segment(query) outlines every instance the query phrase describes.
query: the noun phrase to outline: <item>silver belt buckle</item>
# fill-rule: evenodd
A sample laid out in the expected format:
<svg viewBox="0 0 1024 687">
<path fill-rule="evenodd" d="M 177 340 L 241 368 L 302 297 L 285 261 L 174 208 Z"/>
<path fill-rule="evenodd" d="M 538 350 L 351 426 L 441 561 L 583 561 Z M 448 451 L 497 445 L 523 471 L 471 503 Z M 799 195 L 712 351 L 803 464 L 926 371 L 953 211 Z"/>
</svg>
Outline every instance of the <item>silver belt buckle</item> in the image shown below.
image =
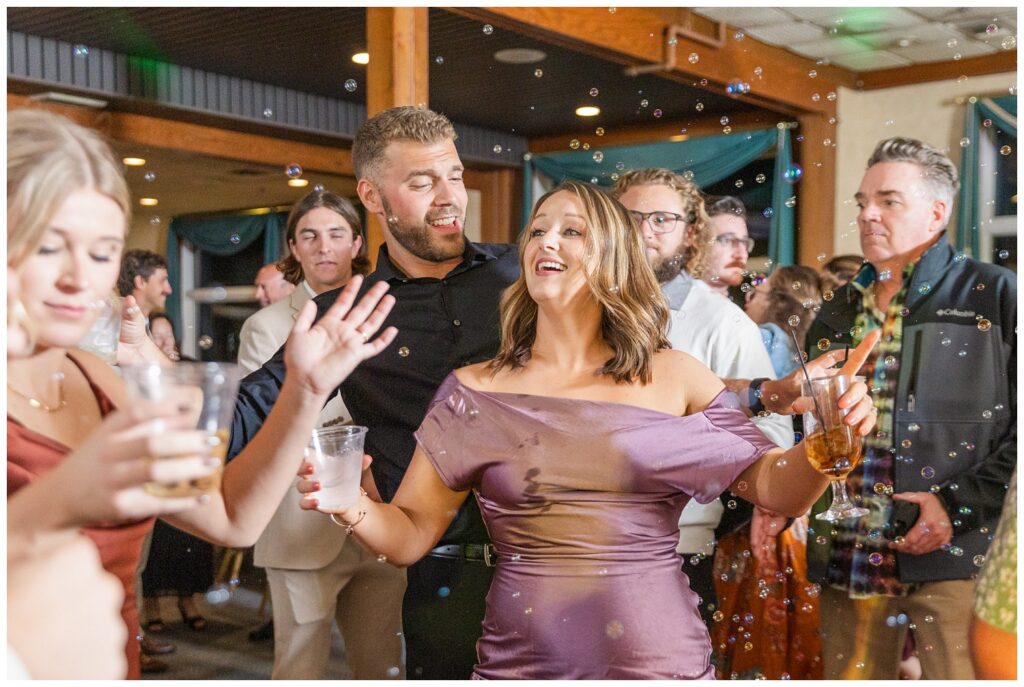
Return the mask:
<svg viewBox="0 0 1024 687">
<path fill-rule="evenodd" d="M 493 554 L 492 555 L 493 547 L 491 544 L 485 544 L 483 547 L 483 556 L 484 562 L 486 567 L 495 567 L 496 563 Z"/>
</svg>

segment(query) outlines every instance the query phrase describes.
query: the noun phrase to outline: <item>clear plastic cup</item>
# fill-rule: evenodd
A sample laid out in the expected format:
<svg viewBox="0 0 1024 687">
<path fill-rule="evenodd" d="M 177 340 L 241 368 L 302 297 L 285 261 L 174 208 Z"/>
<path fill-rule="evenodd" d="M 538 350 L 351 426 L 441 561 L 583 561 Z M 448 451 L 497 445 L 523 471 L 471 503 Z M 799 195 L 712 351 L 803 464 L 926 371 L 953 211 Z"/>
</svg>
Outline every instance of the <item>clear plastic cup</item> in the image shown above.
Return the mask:
<svg viewBox="0 0 1024 687">
<path fill-rule="evenodd" d="M 359 490 L 362 473 L 362 461 L 364 441 L 367 431 L 367 427 L 348 425 L 342 425 L 326 428 L 314 429 L 309 446 L 308 455 L 315 468 L 315 479 L 321 483 L 321 490 L 315 494 L 320 509 L 335 510 L 347 508 L 357 504 L 360 494 Z"/>
<path fill-rule="evenodd" d="M 203 363 L 179 362 L 164 366 L 154 363 L 126 367 L 122 370 L 129 398 L 139 413 L 146 413 L 147 408 L 169 404 L 190 408 L 195 420 L 195 427 L 218 437 L 220 441 L 212 450 L 213 455 L 225 458 L 238 388 L 243 372 L 236 364 L 207 362 Z M 154 495 L 167 497 L 196 496 L 212 492 L 220 489 L 222 469 L 206 477 L 169 484 L 147 483 L 144 488 Z"/>
<path fill-rule="evenodd" d="M 77 346 L 82 349 L 93 353 L 101 358 L 110 365 L 116 365 L 121 321 L 121 299 L 113 295 L 103 301 L 99 309 L 99 314 L 86 336 Z"/>
</svg>

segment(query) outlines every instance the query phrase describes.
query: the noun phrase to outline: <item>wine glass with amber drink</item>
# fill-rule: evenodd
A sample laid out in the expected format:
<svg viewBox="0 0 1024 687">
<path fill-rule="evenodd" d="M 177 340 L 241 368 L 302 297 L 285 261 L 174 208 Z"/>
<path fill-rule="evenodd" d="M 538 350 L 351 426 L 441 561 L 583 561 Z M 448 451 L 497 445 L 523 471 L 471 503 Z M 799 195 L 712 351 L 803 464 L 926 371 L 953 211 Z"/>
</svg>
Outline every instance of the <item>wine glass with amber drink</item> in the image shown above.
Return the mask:
<svg viewBox="0 0 1024 687">
<path fill-rule="evenodd" d="M 863 454 L 863 441 L 854 427 L 843 422 L 847 410 L 838 408 L 838 400 L 850 386 L 852 379 L 841 375 L 809 379 L 803 382 L 803 394 L 813 399 L 812 408 L 803 414 L 804 442 L 808 460 L 815 469 L 830 479 L 833 499 L 829 509 L 817 515 L 817 519 L 832 522 L 860 517 L 869 513 L 868 509 L 857 506 L 849 499 L 846 488 L 846 477 L 861 461 Z"/>
</svg>

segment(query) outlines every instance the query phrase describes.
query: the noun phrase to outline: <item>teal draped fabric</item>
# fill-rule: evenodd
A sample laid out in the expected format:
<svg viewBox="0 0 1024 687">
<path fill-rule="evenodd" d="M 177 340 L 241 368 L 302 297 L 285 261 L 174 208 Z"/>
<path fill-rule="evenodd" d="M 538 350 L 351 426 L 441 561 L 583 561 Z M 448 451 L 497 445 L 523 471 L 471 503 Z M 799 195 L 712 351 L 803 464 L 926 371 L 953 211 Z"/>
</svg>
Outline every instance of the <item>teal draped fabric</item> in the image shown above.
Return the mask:
<svg viewBox="0 0 1024 687">
<path fill-rule="evenodd" d="M 788 203 L 789 198 L 796 196 L 795 182 L 787 181 L 787 174 L 793 167 L 791 139 L 788 128 L 780 127 L 777 131 L 777 147 L 774 171 L 774 181 L 772 187 L 772 204 L 773 212 L 770 225 L 768 250 L 769 258 L 774 266 L 786 266 L 794 263 L 795 257 L 794 235 L 795 217 L 795 206 Z"/>
<path fill-rule="evenodd" d="M 969 105 L 966 111 L 964 137 L 971 143 L 962 149 L 959 171 L 961 186 L 957 203 L 958 208 L 956 246 L 961 251 L 968 247 L 973 258 L 980 258 L 980 250 L 979 145 L 982 137 L 981 122 L 986 119 L 991 120 L 994 127 L 1015 138 L 1017 137 L 1016 117 L 1017 113 L 1017 97 L 1008 95 L 996 98 L 983 98 Z"/>
<path fill-rule="evenodd" d="M 176 218 L 172 220 L 167 237 L 167 256 L 169 280 L 177 298 L 170 298 L 167 302 L 167 313 L 174 323 L 177 331 L 181 332 L 181 290 L 180 241 L 186 240 L 193 244 L 197 249 L 221 256 L 229 256 L 240 252 L 264 235 L 264 263 L 276 261 L 281 257 L 281 228 L 285 225 L 287 213 L 273 212 L 267 214 L 253 215 L 220 216 L 204 218 Z"/>
<path fill-rule="evenodd" d="M 785 155 L 783 171 L 789 166 L 792 158 L 789 130 L 773 128 L 735 134 L 701 137 L 675 142 L 664 142 L 627 146 L 615 146 L 540 155 L 536 154 L 524 156 L 523 177 L 523 225 L 528 219 L 534 204 L 533 178 L 536 172 L 542 173 L 557 184 L 565 180 L 593 181 L 606 187 L 614 184 L 611 175 L 618 171 L 647 168 L 665 168 L 681 173 L 692 172 L 694 183 L 703 188 L 716 183 L 758 159 L 766 151 L 776 147 L 776 170 L 773 194 L 774 213 L 772 218 L 769 245 L 772 260 L 778 265 L 790 264 L 794 258 L 794 211 L 786 207 L 784 200 L 795 194 L 794 187 L 784 182 L 780 174 L 780 159 Z M 775 195 L 780 195 L 782 202 L 774 202 Z"/>
</svg>

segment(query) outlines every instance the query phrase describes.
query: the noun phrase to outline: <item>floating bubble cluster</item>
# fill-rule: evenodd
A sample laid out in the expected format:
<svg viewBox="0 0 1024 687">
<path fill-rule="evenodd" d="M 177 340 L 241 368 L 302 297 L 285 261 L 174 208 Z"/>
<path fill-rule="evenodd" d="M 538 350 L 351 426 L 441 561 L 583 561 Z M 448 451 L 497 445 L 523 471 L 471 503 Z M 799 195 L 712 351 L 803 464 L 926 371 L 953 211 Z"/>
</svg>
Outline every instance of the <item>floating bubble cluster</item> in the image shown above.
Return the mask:
<svg viewBox="0 0 1024 687">
<path fill-rule="evenodd" d="M 726 93 L 731 96 L 735 96 L 748 94 L 750 91 L 750 86 L 747 82 L 737 79 L 729 82 L 726 86 Z"/>
</svg>

